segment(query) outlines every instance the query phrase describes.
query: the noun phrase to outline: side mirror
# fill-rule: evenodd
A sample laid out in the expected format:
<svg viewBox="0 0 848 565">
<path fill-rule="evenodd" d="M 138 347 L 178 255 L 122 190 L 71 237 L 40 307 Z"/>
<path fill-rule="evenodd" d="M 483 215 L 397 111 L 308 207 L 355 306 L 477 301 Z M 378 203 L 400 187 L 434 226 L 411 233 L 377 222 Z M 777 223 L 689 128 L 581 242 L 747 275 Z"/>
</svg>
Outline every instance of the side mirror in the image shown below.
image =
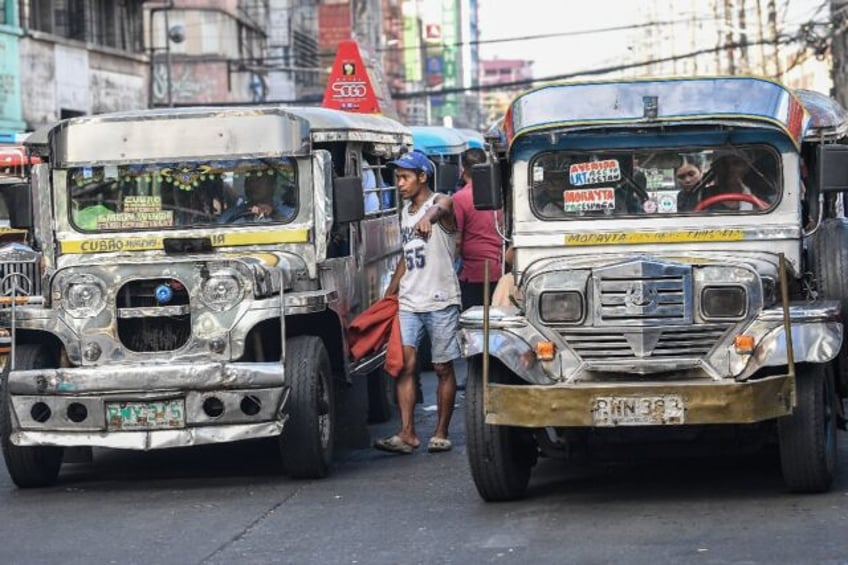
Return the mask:
<svg viewBox="0 0 848 565">
<path fill-rule="evenodd" d="M 460 175 L 459 166 L 454 163 L 442 163 L 437 166 L 436 175 L 436 190 L 441 193 L 452 193 L 456 190 Z"/>
<path fill-rule="evenodd" d="M 333 206 L 334 220 L 338 223 L 346 223 L 358 221 L 364 218 L 364 192 L 362 184 L 362 178 L 358 176 L 351 176 L 349 177 L 336 177 L 333 181 Z"/>
<path fill-rule="evenodd" d="M 10 227 L 14 229 L 23 229 L 30 230 L 33 226 L 33 219 L 32 200 L 30 192 L 30 185 L 27 183 L 16 183 L 14 184 L 0 184 L 0 195 L 3 199 L 9 212 Z"/>
<path fill-rule="evenodd" d="M 472 167 L 472 176 L 473 198 L 474 207 L 479 210 L 497 210 L 503 207 L 500 169 L 491 163 L 485 163 L 483 164 L 477 164 Z"/>
<path fill-rule="evenodd" d="M 822 193 L 839 192 L 848 190 L 848 146 L 844 145 L 829 144 L 817 147 L 818 174 L 818 188 Z"/>
</svg>

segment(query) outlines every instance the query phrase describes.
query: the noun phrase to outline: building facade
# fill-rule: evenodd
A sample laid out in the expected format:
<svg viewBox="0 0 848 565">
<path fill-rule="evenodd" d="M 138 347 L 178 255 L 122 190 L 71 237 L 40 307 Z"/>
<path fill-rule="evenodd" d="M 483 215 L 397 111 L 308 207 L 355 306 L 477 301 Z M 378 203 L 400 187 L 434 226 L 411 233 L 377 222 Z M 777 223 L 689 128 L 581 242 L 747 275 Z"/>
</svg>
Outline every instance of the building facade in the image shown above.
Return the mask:
<svg viewBox="0 0 848 565">
<path fill-rule="evenodd" d="M 20 107 L 19 116 L 10 115 L 15 125 L 24 130 L 31 130 L 67 117 L 146 107 L 148 103 L 147 90 L 149 67 L 143 40 L 143 1 L 103 2 L 92 0 L 21 0 L 12 8 L 9 1 L 4 2 L 6 22 L 4 37 L 7 71 L 16 65 L 11 59 L 16 58 L 19 94 L 17 102 L 7 102 L 7 108 Z"/>
<path fill-rule="evenodd" d="M 491 124 L 502 117 L 516 94 L 524 90 L 527 86 L 518 86 L 512 83 L 520 83 L 528 81 L 533 78 L 532 62 L 520 59 L 493 59 L 480 61 L 480 82 L 484 90 L 482 98 L 483 111 L 486 123 Z"/>
</svg>

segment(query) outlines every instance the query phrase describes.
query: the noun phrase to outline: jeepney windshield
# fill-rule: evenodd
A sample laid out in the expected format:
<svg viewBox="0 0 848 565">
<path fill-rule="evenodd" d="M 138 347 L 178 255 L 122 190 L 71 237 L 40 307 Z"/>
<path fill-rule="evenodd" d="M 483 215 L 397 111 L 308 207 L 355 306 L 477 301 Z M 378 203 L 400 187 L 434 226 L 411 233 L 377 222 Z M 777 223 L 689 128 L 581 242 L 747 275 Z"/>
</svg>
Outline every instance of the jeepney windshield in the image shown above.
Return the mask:
<svg viewBox="0 0 848 565">
<path fill-rule="evenodd" d="M 530 162 L 531 205 L 536 215 L 543 219 L 581 219 L 638 216 L 765 213 L 777 204 L 781 195 L 781 171 L 779 154 L 771 147 L 763 145 L 749 146 L 647 150 L 643 149 L 587 151 L 560 151 L 544 153 Z"/>
<path fill-rule="evenodd" d="M 298 209 L 297 168 L 294 158 L 259 159 L 174 162 L 78 167 L 66 170 L 71 223 L 81 231 L 119 231 L 203 227 L 226 225 L 285 223 L 292 221 Z"/>
</svg>

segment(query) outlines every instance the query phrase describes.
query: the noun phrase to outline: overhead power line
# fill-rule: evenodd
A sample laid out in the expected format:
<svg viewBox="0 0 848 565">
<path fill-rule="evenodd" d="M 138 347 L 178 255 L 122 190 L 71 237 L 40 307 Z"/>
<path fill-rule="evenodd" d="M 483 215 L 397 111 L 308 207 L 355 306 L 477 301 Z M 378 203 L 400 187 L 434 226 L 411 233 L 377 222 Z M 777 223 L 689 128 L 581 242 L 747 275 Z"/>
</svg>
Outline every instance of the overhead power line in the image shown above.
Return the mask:
<svg viewBox="0 0 848 565">
<path fill-rule="evenodd" d="M 513 88 L 530 87 L 540 84 L 583 77 L 602 75 L 620 71 L 644 67 L 656 64 L 684 60 L 706 54 L 712 54 L 728 49 L 734 49 L 742 46 L 742 42 L 733 42 L 726 44 L 697 50 L 682 54 L 625 64 L 607 66 L 557 75 L 499 83 L 488 85 L 479 85 L 467 87 L 447 88 L 436 90 L 405 92 L 392 92 L 392 98 L 402 100 L 468 92 L 498 90 Z M 777 41 L 763 40 L 745 43 L 746 46 L 789 44 L 799 39 L 795 36 L 782 38 Z"/>
</svg>

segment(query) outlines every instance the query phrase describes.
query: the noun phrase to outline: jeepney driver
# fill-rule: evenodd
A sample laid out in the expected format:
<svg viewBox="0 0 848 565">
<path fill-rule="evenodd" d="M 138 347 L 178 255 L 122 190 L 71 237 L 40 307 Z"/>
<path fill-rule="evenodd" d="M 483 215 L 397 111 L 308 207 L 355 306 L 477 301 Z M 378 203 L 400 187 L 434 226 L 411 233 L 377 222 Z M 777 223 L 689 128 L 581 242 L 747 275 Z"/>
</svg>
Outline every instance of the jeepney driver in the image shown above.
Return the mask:
<svg viewBox="0 0 848 565">
<path fill-rule="evenodd" d="M 227 210 L 220 218 L 220 223 L 242 223 L 256 221 L 288 221 L 292 219 L 296 212 L 295 208 L 283 202 L 280 198 L 275 196 L 276 174 L 253 174 L 245 179 L 244 184 L 245 197 L 235 206 Z"/>
</svg>

